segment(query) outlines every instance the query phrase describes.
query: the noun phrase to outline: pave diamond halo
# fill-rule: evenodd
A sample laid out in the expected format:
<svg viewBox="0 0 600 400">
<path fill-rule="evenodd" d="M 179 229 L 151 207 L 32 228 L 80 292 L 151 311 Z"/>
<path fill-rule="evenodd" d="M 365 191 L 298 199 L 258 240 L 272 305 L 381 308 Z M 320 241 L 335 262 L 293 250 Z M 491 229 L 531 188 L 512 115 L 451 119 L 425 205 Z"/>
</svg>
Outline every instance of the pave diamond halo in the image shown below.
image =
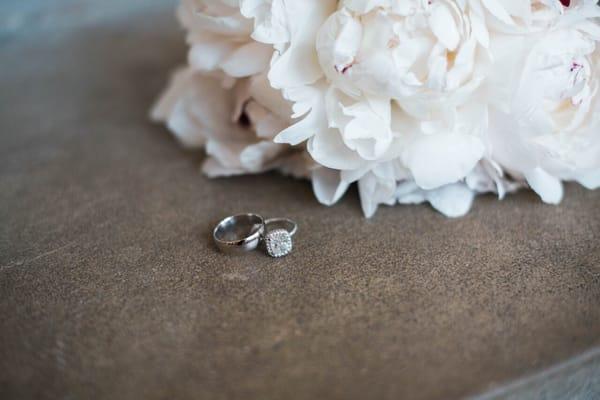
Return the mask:
<svg viewBox="0 0 600 400">
<path fill-rule="evenodd" d="M 265 232 L 263 238 L 268 256 L 269 255 L 276 258 L 283 257 L 291 253 L 293 246 L 293 242 L 292 238 L 296 233 L 298 229 L 298 225 L 293 220 L 286 218 L 273 218 L 265 220 Z"/>
<path fill-rule="evenodd" d="M 271 231 L 267 232 L 264 239 L 266 247 L 267 252 L 271 257 L 278 258 L 283 257 L 291 253 L 293 246 L 291 234 L 287 230 L 283 229 L 276 229 Z"/>
</svg>

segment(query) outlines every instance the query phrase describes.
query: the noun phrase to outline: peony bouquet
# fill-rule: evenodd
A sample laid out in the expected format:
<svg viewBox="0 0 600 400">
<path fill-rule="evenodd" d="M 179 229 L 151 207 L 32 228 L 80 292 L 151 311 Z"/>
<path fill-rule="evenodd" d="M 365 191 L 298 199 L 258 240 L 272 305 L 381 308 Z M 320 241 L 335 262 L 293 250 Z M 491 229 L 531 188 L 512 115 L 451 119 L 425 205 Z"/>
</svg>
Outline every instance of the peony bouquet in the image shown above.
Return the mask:
<svg viewBox="0 0 600 400">
<path fill-rule="evenodd" d="M 277 170 L 287 175 L 311 179 L 317 200 L 326 205 L 335 204 L 356 181 L 365 215 L 371 217 L 380 205 L 428 203 L 447 216 L 458 217 L 468 213 L 476 193 L 494 193 L 500 198 L 522 187 L 532 188 L 545 203 L 558 204 L 563 196 L 563 181 L 575 181 L 591 189 L 600 187 L 600 29 L 598 0 L 183 0 L 177 12 L 190 46 L 188 64 L 173 75 L 172 82 L 153 110 L 153 119 L 164 121 L 185 147 L 203 147 L 208 156 L 202 169 L 210 178 Z"/>
</svg>

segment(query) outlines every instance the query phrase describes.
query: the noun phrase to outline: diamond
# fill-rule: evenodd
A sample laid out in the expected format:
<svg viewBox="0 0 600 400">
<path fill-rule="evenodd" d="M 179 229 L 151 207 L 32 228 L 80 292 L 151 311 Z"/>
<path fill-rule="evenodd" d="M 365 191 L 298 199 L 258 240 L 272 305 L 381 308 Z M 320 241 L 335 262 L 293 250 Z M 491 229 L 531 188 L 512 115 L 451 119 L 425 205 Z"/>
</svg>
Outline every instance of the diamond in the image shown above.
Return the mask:
<svg viewBox="0 0 600 400">
<path fill-rule="evenodd" d="M 282 257 L 287 255 L 291 253 L 293 245 L 291 236 L 289 232 L 283 229 L 277 229 L 267 233 L 265 239 L 266 248 L 269 255 L 276 258 Z"/>
</svg>

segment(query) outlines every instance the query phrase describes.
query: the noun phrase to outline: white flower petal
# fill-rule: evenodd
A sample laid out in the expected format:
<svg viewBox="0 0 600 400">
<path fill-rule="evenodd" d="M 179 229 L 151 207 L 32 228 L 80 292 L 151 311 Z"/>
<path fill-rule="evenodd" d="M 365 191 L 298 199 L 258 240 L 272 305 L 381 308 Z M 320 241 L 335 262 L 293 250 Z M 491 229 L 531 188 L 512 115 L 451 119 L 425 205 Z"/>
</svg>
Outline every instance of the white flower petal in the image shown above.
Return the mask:
<svg viewBox="0 0 600 400">
<path fill-rule="evenodd" d="M 460 34 L 453 16 L 446 3 L 441 2 L 434 5 L 429 16 L 429 23 L 435 36 L 448 50 L 452 51 L 456 50 L 460 42 Z"/>
<path fill-rule="evenodd" d="M 590 172 L 585 173 L 577 179 L 579 183 L 586 187 L 587 188 L 592 190 L 600 188 L 600 169 L 598 169 L 598 170 Z"/>
<path fill-rule="evenodd" d="M 312 173 L 312 184 L 315 195 L 320 203 L 330 206 L 338 202 L 348 189 L 349 183 L 342 180 L 341 177 L 340 171 L 320 167 L 322 168 L 316 168 Z"/>
<path fill-rule="evenodd" d="M 344 143 L 338 131 L 334 129 L 329 129 L 318 132 L 308 140 L 307 150 L 316 162 L 328 168 L 342 170 L 359 169 L 365 162 L 357 153 L 349 149 Z"/>
<path fill-rule="evenodd" d="M 236 78 L 250 76 L 260 73 L 265 70 L 268 66 L 273 50 L 267 46 L 260 43 L 252 42 L 239 47 L 234 51 L 233 51 L 222 61 L 221 68 L 229 75 Z"/>
<path fill-rule="evenodd" d="M 474 192 L 465 185 L 460 183 L 445 186 L 427 193 L 426 198 L 434 208 L 446 216 L 453 218 L 461 217 L 467 214 L 471 208 L 475 194 Z"/>
<path fill-rule="evenodd" d="M 485 149 L 480 139 L 471 135 L 449 134 L 437 134 L 435 135 L 423 135 L 414 139 L 403 153 L 403 159 L 406 165 L 411 171 L 418 186 L 424 189 L 434 189 L 448 184 L 457 182 L 462 179 L 472 170 L 482 157 Z"/>
<path fill-rule="evenodd" d="M 545 203 L 552 204 L 558 204 L 562 201 L 563 195 L 563 186 L 560 181 L 560 180 L 550 175 L 545 171 L 539 167 L 525 173 L 526 180 L 531 187 L 541 198 Z"/>
</svg>

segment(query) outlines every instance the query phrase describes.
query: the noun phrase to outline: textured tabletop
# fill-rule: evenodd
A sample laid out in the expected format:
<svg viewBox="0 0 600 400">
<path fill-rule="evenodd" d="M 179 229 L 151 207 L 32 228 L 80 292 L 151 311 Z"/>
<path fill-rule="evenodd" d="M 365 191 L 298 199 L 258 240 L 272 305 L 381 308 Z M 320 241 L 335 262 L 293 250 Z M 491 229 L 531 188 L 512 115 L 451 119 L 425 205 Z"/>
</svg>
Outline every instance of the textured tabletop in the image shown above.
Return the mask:
<svg viewBox="0 0 600 400">
<path fill-rule="evenodd" d="M 9 1 L 0 6 L 0 398 L 123 399 L 451 399 L 482 395 L 486 398 L 572 398 L 587 399 L 600 389 L 600 312 L 600 194 L 569 185 L 565 202 L 557 207 L 543 205 L 533 194 L 524 192 L 500 202 L 491 197 L 480 197 L 468 217 L 449 221 L 426 206 L 382 208 L 372 220 L 363 219 L 355 190 L 333 209 L 316 202 L 309 183 L 270 175 L 210 181 L 200 174 L 201 154 L 184 152 L 163 127 L 148 122 L 148 109 L 166 82 L 169 71 L 185 59 L 185 48 L 169 1 L 102 2 L 79 1 L 31 2 Z M 210 229 L 223 216 L 246 211 L 293 218 L 301 224 L 293 255 L 277 261 L 257 252 L 241 258 L 219 254 L 210 240 Z"/>
</svg>

